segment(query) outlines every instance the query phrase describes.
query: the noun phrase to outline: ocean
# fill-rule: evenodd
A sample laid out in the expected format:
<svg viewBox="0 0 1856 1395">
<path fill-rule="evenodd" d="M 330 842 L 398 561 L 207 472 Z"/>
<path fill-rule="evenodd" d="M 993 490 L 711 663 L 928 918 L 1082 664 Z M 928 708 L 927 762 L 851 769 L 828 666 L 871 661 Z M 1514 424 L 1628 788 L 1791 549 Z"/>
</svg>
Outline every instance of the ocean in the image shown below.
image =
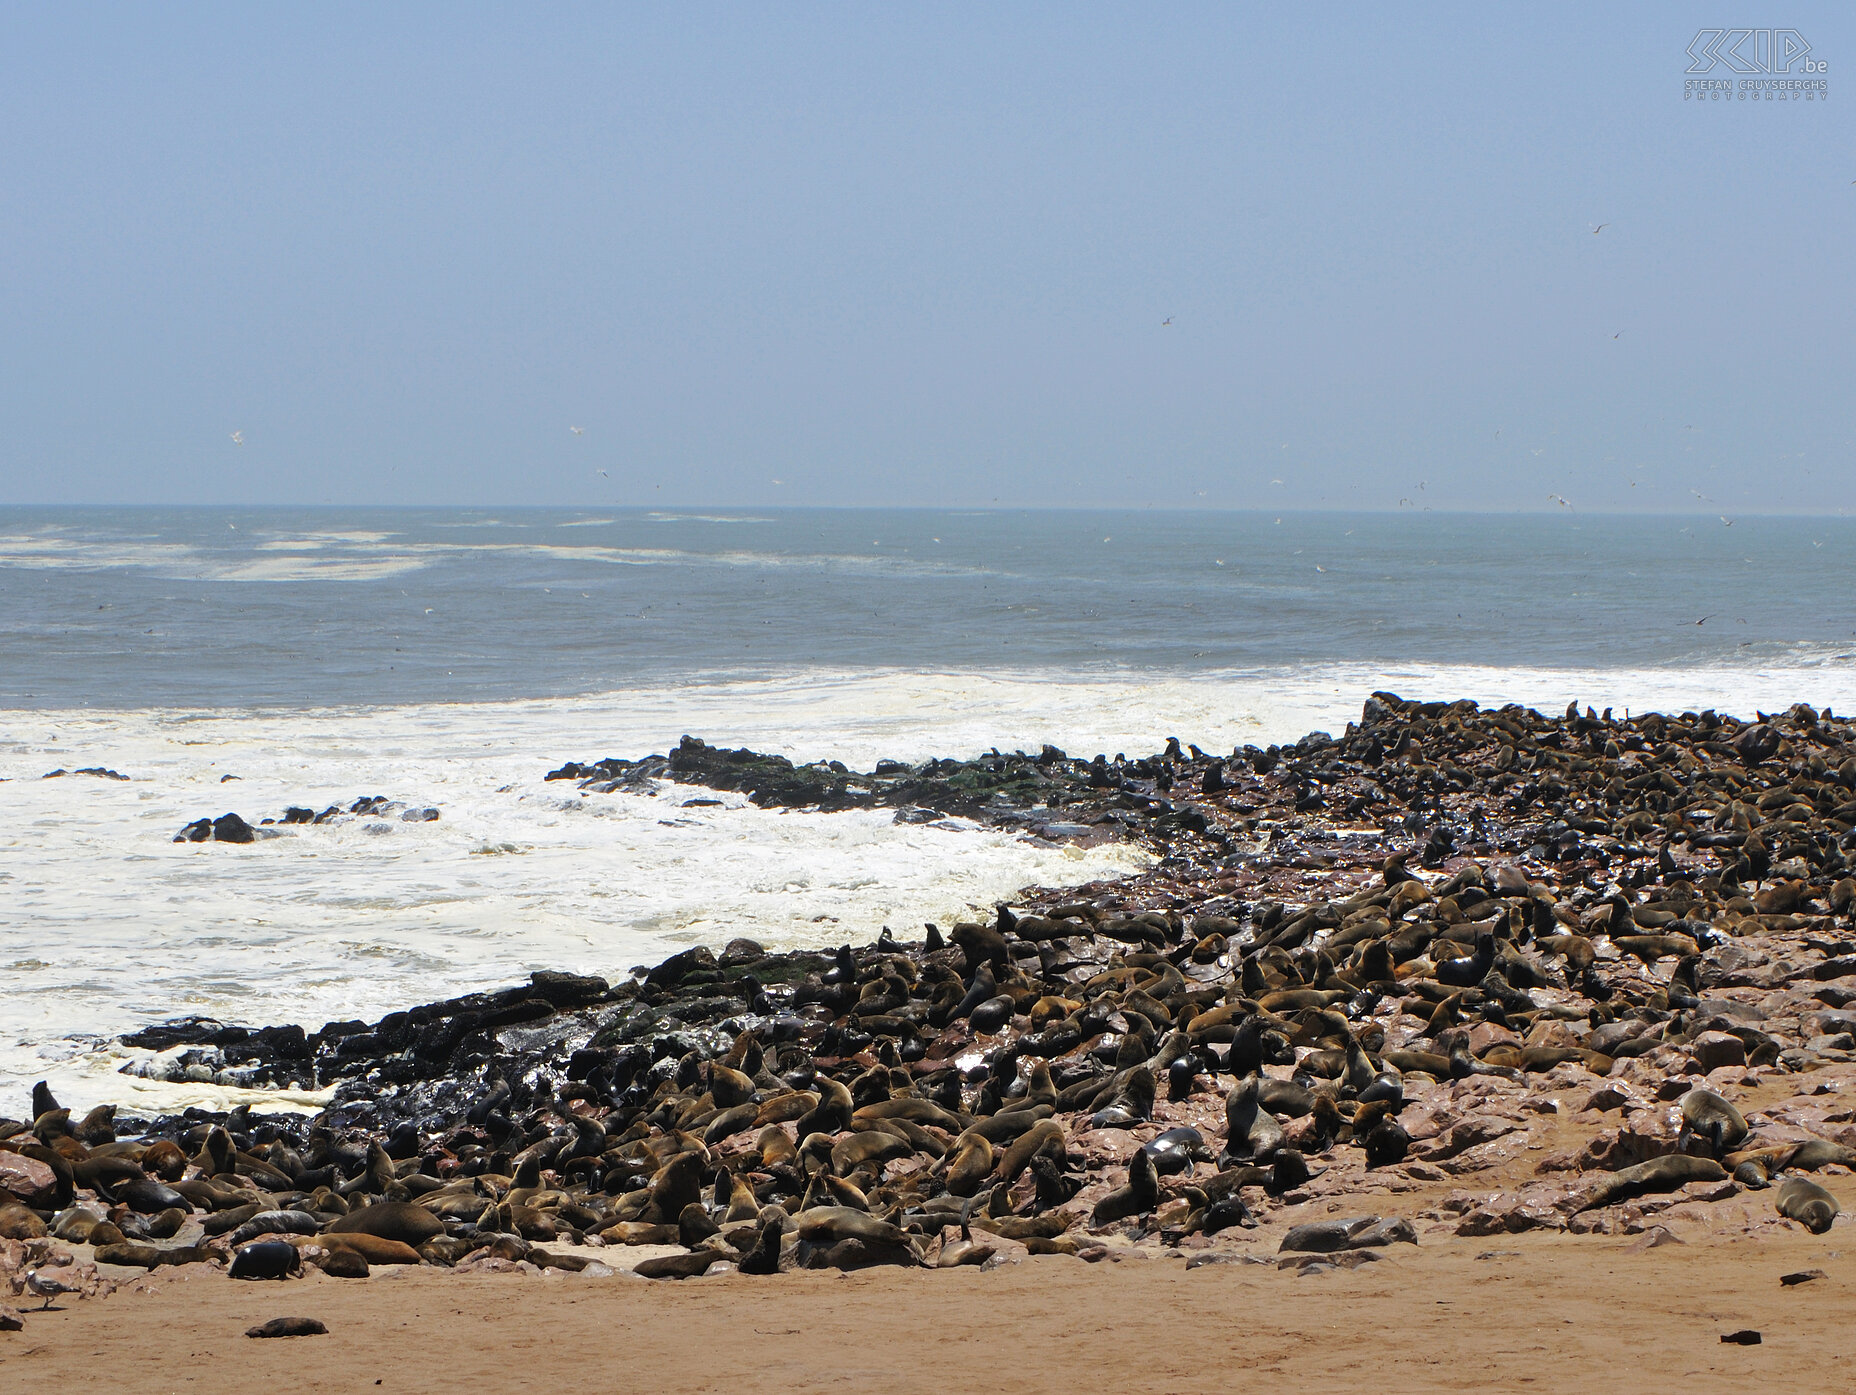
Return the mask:
<svg viewBox="0 0 1856 1395">
<path fill-rule="evenodd" d="M 1640 711 L 1856 706 L 1856 523 L 1841 519 L 1549 515 L 848 511 L 227 509 L 0 509 L 0 1114 L 22 1112 L 30 1082 L 48 1078 L 67 1104 L 118 1101 L 144 1112 L 236 1100 L 307 1107 L 317 1100 L 149 1081 L 120 1071 L 144 1055 L 113 1042 L 134 1026 L 192 1013 L 250 1025 L 363 1017 L 556 968 L 618 976 L 690 944 L 748 935 L 776 948 L 910 935 L 1036 884 L 1072 884 L 1140 867 L 1138 850 L 1058 848 L 959 821 L 901 825 L 884 813 L 778 813 L 684 789 L 587 797 L 543 775 L 564 761 L 667 750 L 681 735 L 855 765 L 1055 744 L 1074 755 L 1151 753 L 1172 735 L 1214 751 L 1342 729 L 1375 688 L 1410 696 Z M 434 822 L 357 815 L 244 846 L 172 842 L 188 821 L 235 811 L 252 820 L 375 796 L 440 813 Z"/>
</svg>

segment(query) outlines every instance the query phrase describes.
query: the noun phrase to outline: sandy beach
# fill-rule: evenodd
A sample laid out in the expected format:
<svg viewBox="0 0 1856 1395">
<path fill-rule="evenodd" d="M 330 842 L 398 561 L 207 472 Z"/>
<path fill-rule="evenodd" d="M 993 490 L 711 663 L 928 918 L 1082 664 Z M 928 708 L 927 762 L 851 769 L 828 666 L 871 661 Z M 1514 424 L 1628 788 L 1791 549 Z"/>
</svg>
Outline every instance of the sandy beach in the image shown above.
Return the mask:
<svg viewBox="0 0 1856 1395">
<path fill-rule="evenodd" d="M 1190 1390 L 1254 1379 L 1320 1381 L 1332 1389 L 1591 1391 L 1633 1381 L 1697 1391 L 1832 1388 L 1845 1370 L 1851 1273 L 1839 1232 L 1721 1240 L 1688 1225 L 1679 1244 L 1594 1236 L 1431 1237 L 1357 1270 L 1280 1271 L 1265 1239 L 1251 1247 L 1262 1263 L 1224 1263 L 1187 1270 L 1182 1259 L 1132 1257 L 1096 1263 L 1049 1255 L 988 1271 L 792 1273 L 771 1281 L 734 1275 L 674 1284 L 619 1276 L 462 1276 L 413 1267 L 351 1282 L 316 1275 L 285 1285 L 158 1274 L 110 1297 L 27 1318 L 27 1330 L 0 1339 L 0 1378 L 9 1389 L 174 1391 L 216 1385 L 258 1390 L 448 1392 L 488 1380 L 490 1389 L 705 1391 Z M 319 1318 L 328 1336 L 249 1341 L 247 1327 L 283 1315 Z M 1814 1267 L 1826 1277 L 1787 1288 L 1780 1275 Z M 1723 1333 L 1757 1329 L 1759 1346 L 1722 1344 Z M 1848 1200 L 1848 1178 L 1831 1182 Z"/>
</svg>

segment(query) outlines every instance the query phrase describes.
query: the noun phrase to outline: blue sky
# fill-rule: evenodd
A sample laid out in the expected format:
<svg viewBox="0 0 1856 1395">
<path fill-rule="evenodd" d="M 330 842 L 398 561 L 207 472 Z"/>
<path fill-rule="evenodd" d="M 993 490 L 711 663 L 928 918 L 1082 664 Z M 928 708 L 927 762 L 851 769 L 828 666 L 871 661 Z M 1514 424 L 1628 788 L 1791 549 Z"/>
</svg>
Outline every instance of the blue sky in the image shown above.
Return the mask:
<svg viewBox="0 0 1856 1395">
<path fill-rule="evenodd" d="M 1544 509 L 1844 512 L 1856 501 L 1856 354 L 1850 333 L 1856 240 L 1856 27 L 1847 8 L 1797 4 L 1767 15 L 1682 6 L 1564 8 L 1127 6 L 174 7 L 74 5 L 0 11 L 0 502 L 857 505 Z M 1701 27 L 1731 23 L 1795 28 L 1825 65 L 1830 101 L 1685 102 L 1686 49 Z"/>
</svg>

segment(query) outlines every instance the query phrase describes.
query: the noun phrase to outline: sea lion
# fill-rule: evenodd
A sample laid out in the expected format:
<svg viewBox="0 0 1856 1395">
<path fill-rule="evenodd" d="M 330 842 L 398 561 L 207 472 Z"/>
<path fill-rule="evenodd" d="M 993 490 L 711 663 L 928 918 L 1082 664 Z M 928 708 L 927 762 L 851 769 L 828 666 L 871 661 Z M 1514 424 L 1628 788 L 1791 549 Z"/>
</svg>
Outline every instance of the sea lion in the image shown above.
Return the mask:
<svg viewBox="0 0 1856 1395">
<path fill-rule="evenodd" d="M 302 1317 L 279 1317 L 247 1329 L 245 1335 L 249 1338 L 264 1339 L 328 1334 L 326 1326 L 319 1320 Z"/>
<path fill-rule="evenodd" d="M 1706 1141 L 1714 1158 L 1719 1159 L 1736 1149 L 1747 1136 L 1748 1128 L 1744 1118 L 1734 1105 L 1716 1092 L 1698 1086 L 1681 1096 L 1679 1107 L 1683 1121 L 1682 1132 L 1677 1145 L 1680 1150 L 1687 1137 L 1692 1136 Z"/>
<path fill-rule="evenodd" d="M 322 1272 L 332 1277 L 345 1278 L 368 1278 L 370 1271 L 368 1261 L 354 1249 L 339 1248 L 327 1252 L 318 1265 Z"/>
<path fill-rule="evenodd" d="M 1237 1084 L 1227 1097 L 1227 1156 L 1237 1160 L 1265 1160 L 1282 1145 L 1284 1134 L 1276 1119 L 1259 1105 L 1257 1095 L 1257 1077 L 1252 1077 Z"/>
<path fill-rule="evenodd" d="M 1000 1180 L 1008 1186 L 1015 1182 L 1036 1155 L 1048 1151 L 1062 1152 L 1067 1141 L 1063 1127 L 1052 1118 L 1039 1121 L 1012 1143 L 1005 1151 L 998 1165 Z"/>
<path fill-rule="evenodd" d="M 994 1166 L 994 1149 L 989 1140 L 979 1133 L 970 1132 L 962 1135 L 949 1155 L 945 1184 L 951 1194 L 962 1197 L 972 1197 L 981 1188 L 992 1174 Z"/>
<path fill-rule="evenodd" d="M 416 1204 L 407 1202 L 378 1202 L 354 1211 L 326 1225 L 324 1234 L 361 1233 L 398 1241 L 413 1247 L 444 1233 L 444 1224 L 430 1211 Z"/>
<path fill-rule="evenodd" d="M 661 1256 L 645 1260 L 635 1266 L 633 1272 L 646 1279 L 683 1279 L 700 1276 L 723 1257 L 719 1251 L 703 1248 L 686 1253 Z"/>
<path fill-rule="evenodd" d="M 312 1237 L 306 1237 L 306 1243 L 315 1243 L 330 1251 L 347 1250 L 359 1255 L 371 1265 L 413 1265 L 421 1262 L 422 1250 L 447 1239 L 444 1235 L 435 1236 L 418 1249 L 403 1242 L 361 1232 L 324 1232 Z"/>
<path fill-rule="evenodd" d="M 285 1279 L 301 1272 L 301 1258 L 297 1248 L 285 1241 L 260 1241 L 243 1247 L 234 1253 L 228 1273 L 231 1278 L 259 1280 Z"/>
<path fill-rule="evenodd" d="M 1829 1191 L 1816 1183 L 1804 1178 L 1793 1177 L 1786 1180 L 1780 1187 L 1776 1203 L 1778 1214 L 1803 1225 L 1814 1234 L 1821 1234 L 1830 1229 L 1840 1210 L 1838 1201 Z"/>
<path fill-rule="evenodd" d="M 738 1267 L 743 1274 L 762 1276 L 777 1273 L 779 1269 L 784 1233 L 783 1226 L 777 1218 L 762 1224 L 755 1247 L 741 1258 Z"/>
<path fill-rule="evenodd" d="M 1729 1176 L 1717 1161 L 1683 1154 L 1670 1154 L 1622 1169 L 1600 1180 L 1576 1210 L 1580 1212 L 1614 1204 L 1648 1192 L 1672 1191 L 1689 1182 L 1722 1180 Z"/>
<path fill-rule="evenodd" d="M 1092 1215 L 1092 1224 L 1100 1226 L 1152 1211 L 1159 1201 L 1158 1178 L 1152 1159 L 1145 1150 L 1137 1150 L 1130 1161 L 1127 1183 L 1103 1197 L 1097 1204 Z"/>
<path fill-rule="evenodd" d="M 906 1244 L 907 1236 L 901 1229 L 892 1223 L 855 1209 L 828 1205 L 810 1208 L 801 1212 L 795 1217 L 799 1238 L 815 1243 L 829 1243 L 848 1238 L 857 1238 L 890 1245 Z"/>
</svg>

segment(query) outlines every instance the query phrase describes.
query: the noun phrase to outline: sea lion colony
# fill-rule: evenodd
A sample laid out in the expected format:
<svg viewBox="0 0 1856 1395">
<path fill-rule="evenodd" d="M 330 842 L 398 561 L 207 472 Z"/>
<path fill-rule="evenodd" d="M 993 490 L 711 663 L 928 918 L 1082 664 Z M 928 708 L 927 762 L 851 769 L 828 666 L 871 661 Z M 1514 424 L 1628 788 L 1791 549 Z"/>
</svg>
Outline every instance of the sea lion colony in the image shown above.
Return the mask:
<svg viewBox="0 0 1856 1395">
<path fill-rule="evenodd" d="M 912 821 L 958 813 L 1056 838 L 1138 838 L 1158 855 L 1145 874 L 1025 900 L 916 942 L 769 955 L 750 942 L 687 950 L 617 986 L 569 974 L 318 1031 L 175 1022 L 129 1040 L 170 1051 L 161 1069 L 230 1083 L 340 1085 L 318 1117 L 189 1113 L 132 1126 L 105 1106 L 78 1120 L 39 1090 L 29 1120 L 0 1121 L 0 1232 L 16 1278 L 35 1263 L 137 1267 L 228 1260 L 233 1275 L 365 1274 L 370 1263 L 585 1268 L 586 1246 L 675 1245 L 637 1268 L 657 1277 L 883 1263 L 954 1266 L 1027 1251 L 1096 1255 L 1112 1245 L 1217 1256 L 1316 1209 L 1407 1193 L 1432 1203 L 1413 1218 L 1321 1220 L 1288 1231 L 1285 1248 L 1360 1258 L 1425 1221 L 1463 1233 L 1636 1230 L 1658 1208 L 1745 1226 L 1830 1226 L 1837 1200 L 1803 1174 L 1856 1162 L 1835 1093 L 1856 1083 L 1855 881 L 1856 731 L 1805 706 L 1748 724 L 1703 713 L 1635 718 L 1409 701 L 1378 693 L 1344 735 L 1215 758 L 1173 742 L 1151 759 L 1073 761 L 1057 750 L 855 772 L 685 743 L 668 757 L 567 765 L 551 774 L 593 799 L 613 790 L 711 785 L 778 807 L 896 807 Z"/>
</svg>

